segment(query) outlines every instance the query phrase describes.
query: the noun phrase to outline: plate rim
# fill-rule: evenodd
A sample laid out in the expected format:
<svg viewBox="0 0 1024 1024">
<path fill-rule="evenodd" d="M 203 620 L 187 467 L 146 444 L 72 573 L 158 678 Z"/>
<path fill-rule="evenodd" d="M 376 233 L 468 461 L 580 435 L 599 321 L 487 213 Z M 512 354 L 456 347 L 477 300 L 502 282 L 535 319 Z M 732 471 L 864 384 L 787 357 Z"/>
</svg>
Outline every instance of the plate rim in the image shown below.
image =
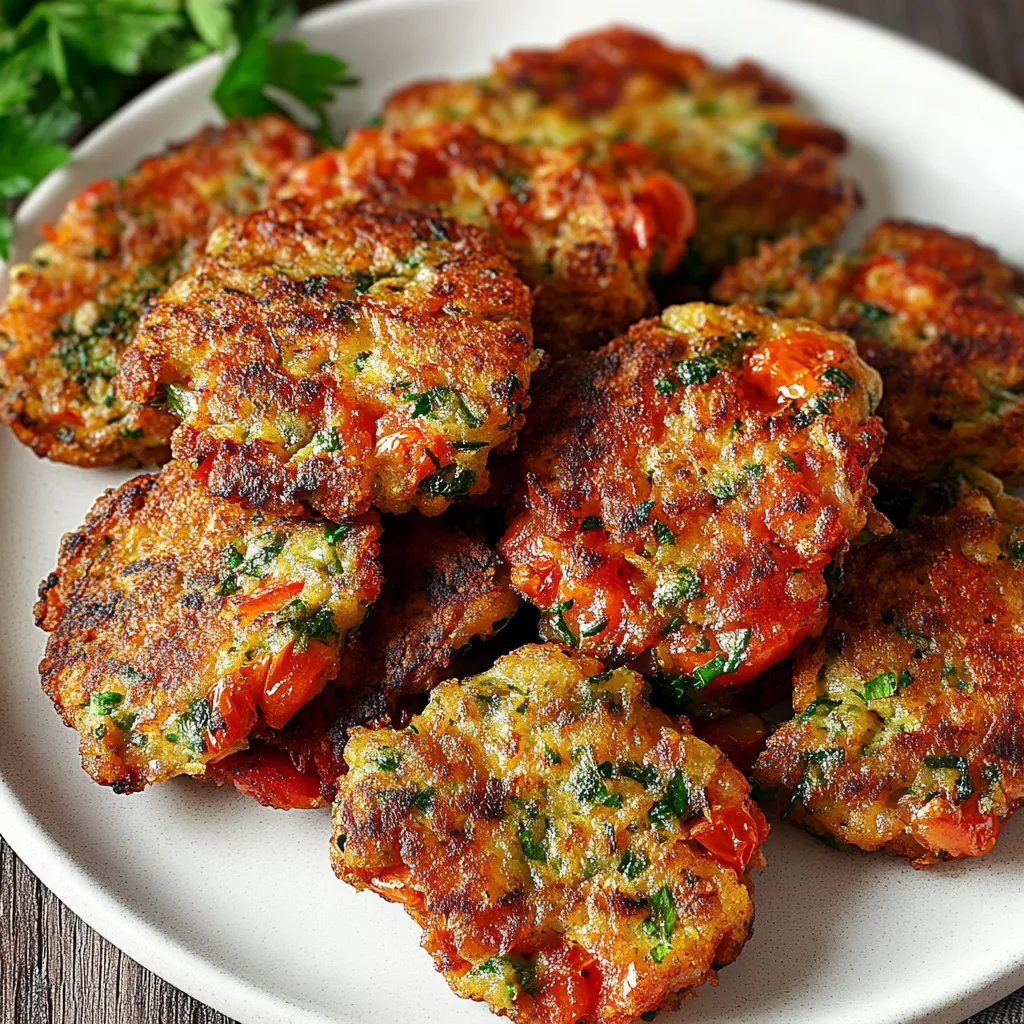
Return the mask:
<svg viewBox="0 0 1024 1024">
<path fill-rule="evenodd" d="M 295 1024 L 325 1024 L 337 1020 L 286 999 L 244 980 L 187 948 L 182 942 L 117 904 L 110 904 L 66 848 L 50 843 L 47 827 L 29 812 L 10 783 L 0 773 L 0 833 L 17 856 L 62 903 L 127 956 L 192 997 L 245 1024 L 276 1024 L 284 1019 Z M 213 53 L 157 81 L 90 132 L 73 150 L 70 164 L 49 173 L 24 200 L 14 217 L 14 239 L 38 222 L 43 210 L 65 187 L 75 162 L 87 159 L 124 128 L 185 86 L 199 87 L 204 76 L 212 80 L 224 57 Z M 801 18 L 843 25 L 846 29 L 885 40 L 888 45 L 910 52 L 957 91 L 973 90 L 988 107 L 995 102 L 1024 126 L 1024 101 L 1002 85 L 928 45 L 858 15 L 797 0 L 733 0 L 741 5 L 759 3 L 799 10 Z M 1009 967 L 1005 959 L 966 993 L 938 992 L 913 1019 L 921 1023 L 954 1024 L 989 1006 L 1024 985 L 1024 948 Z M 321 23 L 360 18 L 370 11 L 386 14 L 414 8 L 501 5 L 505 0 L 339 0 L 299 18 L 287 35 L 311 36 Z M 581 27 L 589 24 L 585 0 L 560 0 L 579 10 Z M 629 23 L 629 11 L 624 5 L 621 23 Z M 6 265 L 0 260 L 0 272 L 6 280 Z M 674 0 L 660 0 L 668 11 Z"/>
</svg>

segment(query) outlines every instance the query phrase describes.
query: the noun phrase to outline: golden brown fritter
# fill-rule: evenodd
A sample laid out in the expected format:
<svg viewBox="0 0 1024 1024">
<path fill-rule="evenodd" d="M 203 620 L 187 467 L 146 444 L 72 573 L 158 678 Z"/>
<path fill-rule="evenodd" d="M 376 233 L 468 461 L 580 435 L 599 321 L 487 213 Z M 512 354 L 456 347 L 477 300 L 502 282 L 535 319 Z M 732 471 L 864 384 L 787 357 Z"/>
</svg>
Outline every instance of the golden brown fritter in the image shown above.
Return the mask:
<svg viewBox="0 0 1024 1024">
<path fill-rule="evenodd" d="M 697 203 L 697 228 L 684 269 L 689 281 L 708 286 L 713 270 L 753 252 L 756 241 L 810 228 L 829 240 L 839 232 L 858 202 L 855 189 L 837 174 L 836 157 L 846 149 L 843 135 L 793 110 L 790 91 L 747 60 L 726 71 L 713 68 L 697 53 L 671 48 L 652 36 L 619 27 L 573 38 L 556 50 L 520 50 L 499 61 L 486 78 L 457 82 L 425 82 L 402 89 L 386 103 L 382 117 L 388 126 L 467 120 L 486 135 L 505 141 L 557 145 L 597 139 L 613 145 L 625 139 L 653 150 L 661 166 L 687 186 Z"/>
<path fill-rule="evenodd" d="M 835 841 L 909 857 L 917 867 L 939 860 L 984 854 L 993 848 L 1001 823 L 1024 798 L 1024 504 L 988 488 L 971 490 L 943 517 L 921 517 L 912 527 L 854 550 L 847 558 L 845 576 L 822 638 L 802 649 L 794 659 L 794 719 L 774 733 L 754 772 L 759 785 L 792 819 Z"/>
<path fill-rule="evenodd" d="M 485 540 L 478 518 L 467 511 L 429 520 L 413 514 L 387 525 L 380 555 L 385 581 L 378 600 L 360 631 L 342 651 L 338 677 L 281 729 L 259 731 L 263 740 L 276 750 L 286 752 L 297 770 L 319 779 L 328 803 L 340 775 L 345 771 L 343 752 L 350 730 L 357 725 L 388 725 L 401 720 L 400 698 L 426 692 L 443 678 L 454 657 L 474 641 L 488 639 L 503 628 L 520 604 L 509 584 L 507 569 Z M 278 772 L 275 762 L 268 765 L 272 776 Z M 304 799 L 305 788 L 299 787 L 299 800 Z"/>
<path fill-rule="evenodd" d="M 902 487 L 935 479 L 956 459 L 1002 477 L 1020 480 L 1024 474 L 1024 276 L 1000 262 L 996 253 L 964 237 L 912 223 L 884 221 L 873 230 L 859 251 L 845 256 L 798 238 L 787 238 L 727 272 L 714 291 L 720 301 L 749 301 L 773 309 L 780 315 L 807 316 L 854 337 L 863 358 L 883 374 L 884 395 L 880 410 L 889 438 L 874 475 L 884 488 Z"/>
<path fill-rule="evenodd" d="M 350 770 L 339 782 L 332 855 L 337 875 L 359 889 L 369 888 L 403 905 L 423 929 L 423 944 L 455 991 L 523 1024 L 626 1024 L 702 984 L 738 955 L 750 932 L 753 911 L 747 867 L 764 865 L 760 847 L 769 830 L 742 776 L 718 750 L 692 736 L 684 719 L 676 722 L 647 704 L 644 680 L 627 669 L 607 671 L 594 659 L 551 644 L 520 647 L 482 675 L 443 683 L 433 691 L 426 709 L 405 730 L 355 730 L 345 751 Z"/>
<path fill-rule="evenodd" d="M 283 192 L 321 197 L 377 198 L 428 204 L 461 221 L 479 225 L 499 238 L 514 257 L 521 275 L 534 291 L 534 324 L 536 345 L 558 356 L 602 344 L 656 308 L 647 278 L 656 273 L 667 274 L 676 269 L 694 225 L 693 203 L 685 189 L 672 177 L 656 169 L 652 154 L 637 145 L 623 143 L 608 152 L 583 142 L 565 146 L 518 145 L 485 138 L 470 125 L 440 123 L 390 130 L 366 128 L 351 133 L 343 150 L 328 152 L 298 167 Z"/>
<path fill-rule="evenodd" d="M 205 764 L 245 747 L 250 732 L 260 723 L 279 729 L 338 672 L 338 646 L 364 618 L 382 583 L 377 557 L 380 526 L 374 513 L 340 524 L 282 519 L 213 497 L 192 481 L 186 467 L 175 461 L 158 474 L 140 476 L 99 498 L 82 529 L 63 538 L 58 567 L 41 585 L 35 620 L 50 635 L 41 668 L 42 684 L 66 722 L 80 733 L 83 765 L 96 781 L 127 793 L 180 774 L 203 775 Z"/>
<path fill-rule="evenodd" d="M 415 507 L 433 516 L 455 499 L 487 489 L 487 455 L 492 448 L 512 445 L 523 418 L 531 372 L 540 357 L 531 347 L 530 294 L 497 244 L 482 230 L 429 212 L 374 203 L 312 202 L 296 198 L 234 220 L 214 232 L 205 255 L 152 306 L 122 358 L 118 386 L 132 401 L 153 402 L 166 386 L 169 406 L 183 418 L 172 441 L 175 456 L 196 467 L 196 478 L 213 493 L 281 514 L 300 515 L 307 504 L 330 518 L 344 518 L 374 506 L 397 513 Z"/>
<path fill-rule="evenodd" d="M 317 150 L 311 136 L 274 114 L 254 120 L 238 119 L 221 128 L 207 127 L 192 140 L 144 162 L 132 174 L 93 183 L 69 203 L 29 262 L 11 267 L 9 294 L 0 318 L 0 417 L 37 455 L 82 466 L 166 461 L 174 420 L 162 410 L 125 401 L 116 394 L 112 383 L 120 354 L 155 295 L 190 265 L 214 227 L 227 216 L 263 206 L 280 177 Z"/>
<path fill-rule="evenodd" d="M 512 585 L 544 612 L 543 633 L 618 664 L 632 661 L 680 694 L 747 681 L 785 656 L 805 637 L 820 632 L 827 613 L 825 572 L 865 524 L 871 505 L 868 472 L 882 446 L 881 423 L 872 413 L 880 394 L 879 376 L 859 359 L 850 339 L 806 321 L 775 319 L 754 309 L 694 303 L 670 308 L 605 347 L 578 360 L 541 390 L 519 450 L 520 480 L 500 551 L 512 569 Z"/>
</svg>

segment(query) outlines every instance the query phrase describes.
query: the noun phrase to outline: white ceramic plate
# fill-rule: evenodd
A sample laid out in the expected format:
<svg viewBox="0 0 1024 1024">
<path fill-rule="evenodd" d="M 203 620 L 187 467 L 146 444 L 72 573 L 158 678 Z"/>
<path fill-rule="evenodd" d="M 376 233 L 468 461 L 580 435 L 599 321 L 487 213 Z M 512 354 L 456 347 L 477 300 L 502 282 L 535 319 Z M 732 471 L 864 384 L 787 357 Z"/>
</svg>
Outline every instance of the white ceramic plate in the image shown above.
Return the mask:
<svg viewBox="0 0 1024 1024">
<path fill-rule="evenodd" d="M 449 1024 L 489 1019 L 484 1008 L 454 998 L 418 945 L 418 932 L 400 909 L 370 894 L 357 895 L 333 878 L 328 861 L 329 820 L 326 812 L 274 813 L 240 797 L 182 780 L 127 799 L 95 786 L 78 767 L 76 735 L 62 727 L 36 681 L 44 637 L 31 626 L 36 584 L 52 569 L 59 535 L 79 524 L 96 495 L 125 474 L 70 469 L 38 461 L 4 432 L 0 440 L 0 556 L 6 588 L 0 614 L 0 830 L 31 868 L 75 911 L 134 958 L 188 992 L 246 1023 Z M 552 44 L 569 34 L 619 20 L 644 26 L 723 61 L 753 55 L 793 84 L 811 107 L 850 134 L 855 149 L 847 164 L 869 200 L 861 225 L 888 213 L 927 219 L 981 236 L 1024 264 L 1024 107 L 999 90 L 944 60 L 866 25 L 800 4 L 766 0 L 357 0 L 305 19 L 302 34 L 349 60 L 365 84 L 338 103 L 338 125 L 368 116 L 389 89 L 417 77 L 474 73 L 513 45 Z M 914 872 L 901 861 L 829 851 L 792 827 L 778 827 L 766 847 L 770 866 L 757 880 L 757 931 L 741 959 L 672 1019 L 711 1022 L 957 1022 L 1024 983 L 1024 818 L 1007 826 L 993 854 L 981 860 Z M 176 74 L 127 108 L 82 145 L 72 165 L 48 178 L 21 210 L 16 253 L 24 257 L 33 244 L 35 223 L 51 217 L 85 182 L 132 167 L 142 155 L 189 134 L 214 113 L 206 98 L 219 66 L 211 59 Z"/>
</svg>

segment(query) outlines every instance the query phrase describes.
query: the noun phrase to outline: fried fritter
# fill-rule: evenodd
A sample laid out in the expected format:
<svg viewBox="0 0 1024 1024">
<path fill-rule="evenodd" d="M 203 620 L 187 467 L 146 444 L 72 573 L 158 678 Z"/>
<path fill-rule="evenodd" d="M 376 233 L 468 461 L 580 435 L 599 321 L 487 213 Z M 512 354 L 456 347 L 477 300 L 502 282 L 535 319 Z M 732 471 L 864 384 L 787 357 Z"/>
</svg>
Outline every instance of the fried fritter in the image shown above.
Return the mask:
<svg viewBox="0 0 1024 1024">
<path fill-rule="evenodd" d="M 691 198 L 675 179 L 655 168 L 652 154 L 635 145 L 623 144 L 607 154 L 584 142 L 568 146 L 515 145 L 486 138 L 468 124 L 429 124 L 394 130 L 366 128 L 351 133 L 343 150 L 328 152 L 297 168 L 283 194 L 402 200 L 428 204 L 461 221 L 476 224 L 497 236 L 514 256 L 523 279 L 533 288 L 535 344 L 557 356 L 602 344 L 656 308 L 648 280 L 655 272 L 665 274 L 675 271 L 695 222 Z"/>
<path fill-rule="evenodd" d="M 931 227 L 885 220 L 872 231 L 859 251 L 845 256 L 797 238 L 787 238 L 727 272 L 714 290 L 718 300 L 755 302 L 787 316 L 804 315 L 853 336 L 863 358 L 883 374 L 884 395 L 880 410 L 889 438 L 874 475 L 882 487 L 901 487 L 934 480 L 955 460 L 965 460 L 980 469 L 1018 481 L 1024 476 L 1024 275 L 1000 262 L 996 253 L 968 239 Z"/>
<path fill-rule="evenodd" d="M 237 119 L 220 128 L 207 127 L 192 140 L 146 161 L 125 178 L 96 181 L 69 203 L 54 227 L 43 229 L 47 240 L 35 250 L 30 262 L 11 267 L 9 296 L 0 317 L 0 418 L 38 455 L 82 466 L 165 462 L 175 421 L 162 410 L 125 401 L 116 394 L 112 382 L 120 353 L 155 295 L 190 265 L 215 225 L 228 216 L 262 206 L 283 174 L 317 150 L 311 137 L 285 119 L 274 115 L 253 120 Z"/>
<path fill-rule="evenodd" d="M 423 943 L 455 992 L 523 1024 L 625 1024 L 715 977 L 714 969 L 734 961 L 749 935 L 753 912 L 747 867 L 764 865 L 760 847 L 769 830 L 742 776 L 719 751 L 691 735 L 684 719 L 676 722 L 647 704 L 644 680 L 627 669 L 607 671 L 594 659 L 551 644 L 520 647 L 482 675 L 443 683 L 433 691 L 426 709 L 406 730 L 355 730 L 345 751 L 350 770 L 339 782 L 332 856 L 339 877 L 402 904 L 423 929 Z"/>
<path fill-rule="evenodd" d="M 508 529 L 498 548 L 512 569 L 512 585 L 544 612 L 543 633 L 617 664 L 632 662 L 681 692 L 745 682 L 787 655 L 804 637 L 819 633 L 827 614 L 826 570 L 864 526 L 871 507 L 868 473 L 881 448 L 883 432 L 872 412 L 881 393 L 878 375 L 860 360 L 850 339 L 806 321 L 775 319 L 749 307 L 695 303 L 668 309 L 597 352 L 581 358 L 541 390 L 518 453 L 521 469 Z"/>
<path fill-rule="evenodd" d="M 337 673 L 339 644 L 363 620 L 381 585 L 377 556 L 380 525 L 374 513 L 341 524 L 283 519 L 215 498 L 193 482 L 186 467 L 175 461 L 158 474 L 140 476 L 99 498 L 82 529 L 63 538 L 58 567 L 41 585 L 35 621 L 51 635 L 40 668 L 43 686 L 67 724 L 81 733 L 83 765 L 96 781 L 128 793 L 179 774 L 203 775 L 205 764 L 243 748 L 257 723 L 280 728 Z"/>
<path fill-rule="evenodd" d="M 909 857 L 915 866 L 989 852 L 1002 824 L 1024 796 L 1024 503 L 991 491 L 971 490 L 943 517 L 922 517 L 910 528 L 856 549 L 847 557 L 844 583 L 836 597 L 825 633 L 794 656 L 794 718 L 773 734 L 754 771 L 759 786 L 782 807 L 784 815 L 835 841 Z"/>
<path fill-rule="evenodd" d="M 488 77 L 469 81 L 420 83 L 400 90 L 384 105 L 384 123 L 389 126 L 467 120 L 486 135 L 506 141 L 559 145 L 597 138 L 613 145 L 625 139 L 653 150 L 662 166 L 685 184 L 696 200 L 697 227 L 684 269 L 690 281 L 709 286 L 713 271 L 752 252 L 757 241 L 812 227 L 829 240 L 841 229 L 858 202 L 855 188 L 837 174 L 836 157 L 846 149 L 842 134 L 794 111 L 790 91 L 747 60 L 728 70 L 714 69 L 697 53 L 671 48 L 652 36 L 621 27 L 569 39 L 559 50 L 518 50 L 497 63 Z"/>
<path fill-rule="evenodd" d="M 455 655 L 473 642 L 494 636 L 509 620 L 520 604 L 509 584 L 508 572 L 494 550 L 486 544 L 478 518 L 470 513 L 452 513 L 431 521 L 414 514 L 386 526 L 380 554 L 385 583 L 364 627 L 342 651 L 338 678 L 294 717 L 285 728 L 258 732 L 271 747 L 287 752 L 297 770 L 320 779 L 328 802 L 344 769 L 343 751 L 350 730 L 356 725 L 389 724 L 402 718 L 397 709 L 400 697 L 427 692 L 443 678 Z M 281 777 L 277 762 L 267 764 L 271 779 Z M 305 800 L 305 787 L 298 787 L 299 801 Z"/>
<path fill-rule="evenodd" d="M 166 386 L 169 406 L 183 418 L 172 440 L 174 455 L 196 467 L 196 478 L 213 493 L 284 515 L 301 515 L 307 505 L 335 520 L 361 512 L 371 505 L 397 513 L 415 507 L 433 516 L 455 499 L 486 490 L 488 451 L 513 444 L 525 408 L 530 375 L 540 357 L 532 348 L 530 294 L 499 247 L 484 231 L 432 213 L 375 203 L 313 202 L 296 198 L 231 221 L 213 233 L 205 256 L 152 306 L 122 358 L 118 386 L 132 401 L 153 402 Z"/>
</svg>

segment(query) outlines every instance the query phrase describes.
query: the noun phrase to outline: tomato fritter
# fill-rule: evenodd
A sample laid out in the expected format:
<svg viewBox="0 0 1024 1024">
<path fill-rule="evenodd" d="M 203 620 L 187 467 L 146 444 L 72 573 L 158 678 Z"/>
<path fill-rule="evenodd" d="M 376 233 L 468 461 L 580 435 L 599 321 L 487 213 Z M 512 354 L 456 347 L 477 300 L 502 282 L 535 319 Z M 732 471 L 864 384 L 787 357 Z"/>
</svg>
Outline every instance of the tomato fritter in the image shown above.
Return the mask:
<svg viewBox="0 0 1024 1024">
<path fill-rule="evenodd" d="M 180 774 L 203 775 L 205 765 L 242 748 L 258 723 L 279 729 L 338 672 L 338 647 L 365 616 L 382 583 L 377 557 L 380 526 L 374 513 L 343 523 L 286 520 L 215 498 L 194 483 L 182 463 L 170 463 L 160 474 L 139 476 L 99 499 L 81 530 L 64 536 L 57 570 L 42 583 L 35 621 L 51 635 L 40 668 L 43 686 L 67 724 L 81 733 L 83 765 L 96 781 L 127 793 Z"/>
<path fill-rule="evenodd" d="M 843 135 L 793 110 L 790 91 L 747 60 L 726 71 L 714 68 L 695 52 L 670 48 L 658 39 L 634 30 L 613 28 L 571 39 L 556 50 L 522 50 L 498 61 L 489 76 L 469 81 L 420 83 L 400 90 L 386 103 L 383 115 L 386 126 L 467 120 L 486 135 L 506 141 L 559 145 L 597 138 L 612 146 L 624 140 L 650 148 L 662 166 L 688 187 L 697 205 L 697 228 L 686 260 L 686 276 L 696 284 L 709 284 L 713 270 L 751 253 L 757 240 L 811 228 L 830 238 L 837 234 L 857 205 L 856 190 L 838 175 L 835 158 L 846 149 Z"/>
<path fill-rule="evenodd" d="M 350 770 L 339 782 L 332 856 L 337 874 L 347 882 L 403 904 L 423 930 L 423 942 L 454 991 L 522 1024 L 626 1024 L 702 984 L 735 959 L 749 935 L 753 914 L 748 867 L 764 865 L 760 847 L 769 831 L 743 777 L 718 750 L 691 735 L 687 726 L 648 706 L 644 680 L 626 668 L 608 672 L 592 658 L 550 644 L 521 647 L 481 675 L 440 684 L 425 709 L 405 730 L 355 730 L 345 751 Z"/>
<path fill-rule="evenodd" d="M 880 410 L 889 438 L 874 474 L 886 488 L 934 480 L 956 459 L 1002 477 L 1020 480 L 1024 474 L 1024 275 L 1000 262 L 996 253 L 970 239 L 912 223 L 884 221 L 873 230 L 857 253 L 840 255 L 797 238 L 787 238 L 728 272 L 714 290 L 721 301 L 752 301 L 786 315 L 804 315 L 853 336 L 863 358 L 883 374 L 884 395 Z"/>
<path fill-rule="evenodd" d="M 794 820 L 835 841 L 909 857 L 916 866 L 990 851 L 1002 823 L 1024 797 L 1024 503 L 979 489 L 969 491 L 946 516 L 921 518 L 908 529 L 851 551 L 825 633 L 794 657 L 794 718 L 773 734 L 754 771 L 759 785 Z"/>
<path fill-rule="evenodd" d="M 536 345 L 556 355 L 602 344 L 656 308 L 648 280 L 654 273 L 665 274 L 675 271 L 694 223 L 693 204 L 686 190 L 668 175 L 655 169 L 652 155 L 638 146 L 623 144 L 606 154 L 583 142 L 567 146 L 516 145 L 486 138 L 468 124 L 429 124 L 394 130 L 366 128 L 351 133 L 343 150 L 326 153 L 299 167 L 283 192 L 326 197 L 378 198 L 428 204 L 461 221 L 476 224 L 497 236 L 514 256 L 521 275 L 534 291 L 534 328 Z"/>
<path fill-rule="evenodd" d="M 825 570 L 864 526 L 873 492 L 866 475 L 882 447 L 882 424 L 871 414 L 881 390 L 878 376 L 858 358 L 851 340 L 806 321 L 769 317 L 748 306 L 723 307 L 693 303 L 672 308 L 581 360 L 543 389 L 519 451 L 521 470 L 508 530 L 500 546 L 518 591 L 544 611 L 543 633 L 618 664 L 632 661 L 681 691 L 746 682 L 824 626 L 826 608 Z"/>
<path fill-rule="evenodd" d="M 371 722 L 390 724 L 401 717 L 396 708 L 401 697 L 428 691 L 442 679 L 456 654 L 477 640 L 488 639 L 503 628 L 520 604 L 509 584 L 507 570 L 494 550 L 486 544 L 478 519 L 471 514 L 450 514 L 431 521 L 413 514 L 386 526 L 380 555 L 385 581 L 379 598 L 362 629 L 342 651 L 338 678 L 294 717 L 284 729 L 260 730 L 260 736 L 273 747 L 287 752 L 297 770 L 320 778 L 328 801 L 339 776 L 345 771 L 343 752 L 351 728 Z M 281 775 L 275 760 L 268 766 L 273 778 Z M 298 787 L 299 800 L 305 799 L 305 787 Z"/>
<path fill-rule="evenodd" d="M 189 266 L 215 225 L 227 216 L 263 206 L 282 175 L 317 151 L 313 138 L 283 118 L 273 115 L 253 120 L 237 119 L 222 127 L 208 127 L 190 141 L 144 161 L 134 173 L 93 183 L 69 203 L 29 262 L 11 267 L 9 293 L 0 320 L 0 418 L 38 455 L 81 466 L 165 462 L 174 420 L 162 410 L 122 400 L 113 387 L 119 354 L 131 338 L 140 317 L 161 290 Z"/>
<path fill-rule="evenodd" d="M 519 450 L 521 472 L 501 553 L 511 567 L 513 585 L 543 612 L 543 633 L 614 663 L 631 662 L 680 691 L 745 682 L 784 657 L 806 636 L 818 634 L 827 617 L 825 571 L 863 527 L 871 507 L 868 473 L 881 448 L 883 432 L 872 412 L 881 393 L 878 375 L 860 360 L 850 339 L 806 321 L 772 318 L 750 307 L 692 304 L 668 308 L 659 319 L 645 320 L 598 352 L 583 356 L 541 390 Z"/>
<path fill-rule="evenodd" d="M 196 467 L 196 477 L 215 494 L 285 515 L 301 515 L 307 505 L 333 519 L 357 514 L 372 505 L 397 513 L 415 506 L 428 515 L 440 513 L 452 500 L 486 490 L 488 451 L 513 444 L 526 404 L 530 374 L 541 356 L 532 349 L 530 294 L 497 244 L 484 231 L 429 212 L 374 203 L 313 202 L 296 198 L 233 220 L 213 233 L 206 254 L 153 305 L 123 357 L 117 386 L 133 401 L 154 401 L 166 387 L 169 406 L 183 418 L 172 439 L 174 455 Z"/>
</svg>

